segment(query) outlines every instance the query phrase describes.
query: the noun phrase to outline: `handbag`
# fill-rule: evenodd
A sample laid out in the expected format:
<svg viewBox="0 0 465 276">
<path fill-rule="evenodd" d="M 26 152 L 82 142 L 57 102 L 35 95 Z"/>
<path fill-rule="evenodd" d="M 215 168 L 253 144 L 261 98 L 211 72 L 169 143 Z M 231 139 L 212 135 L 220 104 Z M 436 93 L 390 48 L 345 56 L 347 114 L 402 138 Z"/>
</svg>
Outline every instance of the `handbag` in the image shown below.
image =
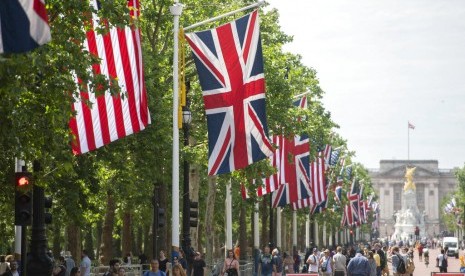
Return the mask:
<svg viewBox="0 0 465 276">
<path fill-rule="evenodd" d="M 327 270 L 327 267 L 329 262 L 329 258 L 325 260 L 323 264 L 326 263 L 326 265 L 324 265 L 321 267 L 321 271 L 324 272 L 328 271 Z"/>
</svg>

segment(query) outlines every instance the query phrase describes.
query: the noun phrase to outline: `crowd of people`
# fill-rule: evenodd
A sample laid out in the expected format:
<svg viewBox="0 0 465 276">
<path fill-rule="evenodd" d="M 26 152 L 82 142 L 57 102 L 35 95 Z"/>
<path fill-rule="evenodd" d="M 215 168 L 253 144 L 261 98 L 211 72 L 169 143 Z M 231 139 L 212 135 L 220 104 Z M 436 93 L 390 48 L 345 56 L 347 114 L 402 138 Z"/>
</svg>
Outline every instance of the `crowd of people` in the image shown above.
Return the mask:
<svg viewBox="0 0 465 276">
<path fill-rule="evenodd" d="M 283 252 L 282 256 L 277 248 L 272 249 L 266 245 L 259 257 L 257 275 L 266 276 L 281 276 L 290 273 L 316 273 L 322 276 L 383 276 L 387 275 L 402 276 L 412 276 L 415 269 L 415 265 L 413 260 L 415 252 L 419 255 L 419 260 L 424 262 L 427 267 L 429 263 L 429 254 L 428 245 L 419 242 L 411 243 L 390 243 L 374 242 L 370 244 L 360 244 L 345 247 L 339 246 L 335 248 L 313 248 L 307 251 L 304 258 L 296 251 L 292 257 Z M 447 272 L 447 252 L 448 248 L 441 248 L 440 254 L 435 256 L 435 263 L 440 272 Z M 462 258 L 464 263 L 465 266 L 465 258 Z"/>
</svg>

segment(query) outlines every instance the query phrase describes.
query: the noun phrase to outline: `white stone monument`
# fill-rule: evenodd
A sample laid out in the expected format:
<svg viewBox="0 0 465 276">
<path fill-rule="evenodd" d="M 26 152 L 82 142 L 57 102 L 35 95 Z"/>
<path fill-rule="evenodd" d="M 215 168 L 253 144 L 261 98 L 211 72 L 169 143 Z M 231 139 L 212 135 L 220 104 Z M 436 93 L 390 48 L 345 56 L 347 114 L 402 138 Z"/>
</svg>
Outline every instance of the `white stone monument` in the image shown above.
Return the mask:
<svg viewBox="0 0 465 276">
<path fill-rule="evenodd" d="M 405 177 L 406 179 L 402 195 L 402 209 L 394 214 L 396 219 L 395 226 L 395 233 L 391 236 L 391 240 L 395 240 L 397 241 L 401 240 L 406 241 L 415 240 L 415 230 L 417 226 L 419 230 L 420 237 L 425 237 L 425 214 L 421 213 L 418 208 L 416 198 L 416 187 L 413 181 L 413 175 L 416 168 L 412 167 L 413 168 L 406 168 L 406 172 Z"/>
</svg>

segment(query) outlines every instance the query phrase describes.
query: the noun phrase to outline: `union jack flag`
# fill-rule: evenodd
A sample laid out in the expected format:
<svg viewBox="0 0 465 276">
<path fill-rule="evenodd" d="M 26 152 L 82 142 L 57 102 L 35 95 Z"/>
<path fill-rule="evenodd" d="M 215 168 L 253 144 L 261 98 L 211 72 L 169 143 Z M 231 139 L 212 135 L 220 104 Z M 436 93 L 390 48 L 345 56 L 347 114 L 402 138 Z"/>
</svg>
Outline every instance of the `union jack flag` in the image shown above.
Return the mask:
<svg viewBox="0 0 465 276">
<path fill-rule="evenodd" d="M 353 223 L 356 224 L 360 225 L 361 214 L 360 209 L 360 201 L 361 193 L 358 182 L 355 178 L 352 183 L 350 192 L 347 195 L 349 202 L 353 219 Z"/>
<path fill-rule="evenodd" d="M 296 202 L 292 202 L 292 209 L 298 209 L 306 207 L 314 207 L 322 202 L 326 201 L 328 193 L 327 188 L 325 172 L 325 163 L 321 153 L 320 153 L 318 158 L 313 162 L 311 162 L 310 169 L 310 183 L 311 197 L 302 198 Z"/>
<path fill-rule="evenodd" d="M 51 40 L 50 28 L 48 23 L 48 19 L 46 7 L 44 0 L 5 0 L 0 2 L 0 53 L 20 53 L 32 50 L 46 43 Z"/>
<path fill-rule="evenodd" d="M 281 164 L 281 181 L 282 185 L 274 192 L 272 197 L 273 207 L 281 207 L 304 198 L 308 198 L 311 196 L 309 172 L 309 152 L 310 148 L 309 143 L 309 138 L 302 136 L 296 136 L 292 139 L 284 139 L 283 150 L 283 158 Z"/>
<path fill-rule="evenodd" d="M 265 84 L 263 66 L 262 48 L 260 40 L 258 11 L 254 11 L 246 16 L 214 29 L 186 34 L 186 38 L 193 52 L 200 83 L 203 91 L 203 98 L 207 117 L 209 148 L 208 174 L 213 175 L 231 172 L 240 169 L 265 158 L 273 153 L 273 149 L 269 140 L 265 112 Z"/>
</svg>

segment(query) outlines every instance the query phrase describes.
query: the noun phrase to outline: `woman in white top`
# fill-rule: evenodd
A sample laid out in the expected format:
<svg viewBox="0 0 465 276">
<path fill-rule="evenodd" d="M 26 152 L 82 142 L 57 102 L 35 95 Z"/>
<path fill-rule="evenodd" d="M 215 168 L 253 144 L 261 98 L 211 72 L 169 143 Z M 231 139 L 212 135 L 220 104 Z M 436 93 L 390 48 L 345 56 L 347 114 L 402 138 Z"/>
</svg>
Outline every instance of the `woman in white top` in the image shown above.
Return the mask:
<svg viewBox="0 0 465 276">
<path fill-rule="evenodd" d="M 330 251 L 327 249 L 326 249 L 322 258 L 319 260 L 320 266 L 321 275 L 327 276 L 331 276 L 333 271 L 333 266 L 332 259 L 330 255 Z"/>
</svg>

